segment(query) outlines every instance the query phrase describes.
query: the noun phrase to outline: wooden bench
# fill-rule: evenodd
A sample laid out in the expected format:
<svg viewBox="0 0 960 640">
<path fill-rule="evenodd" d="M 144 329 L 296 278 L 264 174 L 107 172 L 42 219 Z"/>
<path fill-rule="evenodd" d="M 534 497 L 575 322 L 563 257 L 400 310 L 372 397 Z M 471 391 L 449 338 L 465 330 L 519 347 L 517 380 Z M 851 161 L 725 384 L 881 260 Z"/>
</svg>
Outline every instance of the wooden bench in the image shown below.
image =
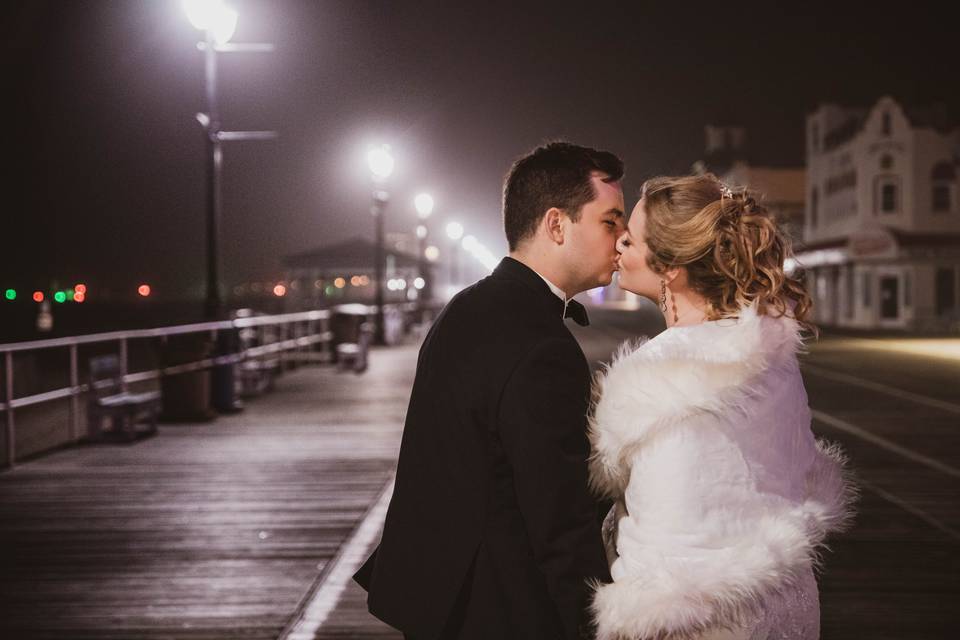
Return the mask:
<svg viewBox="0 0 960 640">
<path fill-rule="evenodd" d="M 362 373 L 368 368 L 368 353 L 372 340 L 374 331 L 372 323 L 365 322 L 360 325 L 360 327 L 357 343 L 344 342 L 337 345 L 337 353 L 338 369 L 343 370 L 349 369 L 357 373 Z"/>
<path fill-rule="evenodd" d="M 161 394 L 156 391 L 133 393 L 124 390 L 121 378 L 120 358 L 114 354 L 90 358 L 90 375 L 88 416 L 90 423 L 89 438 L 96 441 L 101 440 L 130 441 L 153 434 L 157 429 L 157 419 L 161 405 Z"/>
</svg>

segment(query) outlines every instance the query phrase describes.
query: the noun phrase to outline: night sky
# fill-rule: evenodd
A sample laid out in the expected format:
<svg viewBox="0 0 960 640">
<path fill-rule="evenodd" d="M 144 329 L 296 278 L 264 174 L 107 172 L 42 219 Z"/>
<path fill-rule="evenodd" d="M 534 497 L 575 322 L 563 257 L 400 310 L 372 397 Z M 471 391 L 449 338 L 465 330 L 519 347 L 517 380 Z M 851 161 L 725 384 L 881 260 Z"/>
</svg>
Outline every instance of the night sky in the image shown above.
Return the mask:
<svg viewBox="0 0 960 640">
<path fill-rule="evenodd" d="M 513 159 L 542 141 L 558 137 L 618 152 L 627 164 L 627 207 L 643 179 L 657 173 L 686 172 L 703 150 L 703 124 L 720 119 L 743 122 L 759 163 L 801 164 L 804 115 L 824 100 L 866 106 L 885 93 L 915 105 L 945 100 L 955 116 L 960 105 L 960 85 L 956 81 L 956 26 L 929 3 L 912 2 L 895 11 L 867 3 L 847 14 L 841 4 L 773 3 L 762 5 L 633 2 L 628 9 L 609 3 L 516 5 L 490 2 L 233 1 L 240 18 L 234 42 L 273 42 L 276 53 L 222 55 L 219 89 L 224 130 L 273 129 L 281 134 L 277 141 L 226 143 L 223 180 L 222 263 L 224 284 L 279 277 L 281 256 L 361 234 L 372 237 L 365 147 L 378 141 L 391 144 L 396 161 L 387 230 L 409 230 L 416 222 L 411 198 L 422 188 L 437 199 L 434 229 L 455 218 L 497 254 L 506 250 L 499 221 L 500 181 Z M 73 1 L 8 3 L 3 7 L 5 140 L 11 141 L 4 194 L 0 286 L 47 287 L 51 279 L 123 289 L 143 280 L 169 295 L 200 291 L 204 273 L 204 146 L 194 113 L 204 110 L 202 55 L 194 46 L 198 38 L 176 0 Z"/>
</svg>

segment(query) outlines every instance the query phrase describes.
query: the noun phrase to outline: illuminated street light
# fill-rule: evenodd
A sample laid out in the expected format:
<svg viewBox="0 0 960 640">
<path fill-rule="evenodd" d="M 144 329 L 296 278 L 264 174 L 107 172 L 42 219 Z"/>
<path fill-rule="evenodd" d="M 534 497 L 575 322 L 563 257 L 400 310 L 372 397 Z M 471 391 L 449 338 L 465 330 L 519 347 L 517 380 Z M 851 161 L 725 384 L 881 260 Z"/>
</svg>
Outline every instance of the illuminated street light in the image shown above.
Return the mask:
<svg viewBox="0 0 960 640">
<path fill-rule="evenodd" d="M 384 188 L 386 181 L 392 173 L 395 164 L 388 145 L 383 145 L 369 149 L 367 155 L 367 160 L 374 184 L 373 197 L 371 212 L 375 220 L 374 290 L 375 302 L 374 342 L 379 345 L 384 345 L 386 341 L 384 332 L 385 266 L 384 214 L 386 205 L 389 199 L 389 194 Z"/>
<path fill-rule="evenodd" d="M 414 204 L 418 217 L 421 222 L 416 229 L 416 235 L 419 240 L 418 253 L 418 279 L 424 283 L 423 287 L 416 288 L 424 290 L 419 298 L 419 303 L 423 308 L 431 299 L 432 289 L 427 283 L 433 280 L 429 276 L 430 269 L 426 255 L 429 232 L 426 222 L 433 211 L 435 203 L 433 197 L 427 193 L 419 193 L 414 200 Z"/>
<path fill-rule="evenodd" d="M 376 180 L 385 180 L 390 177 L 393 171 L 395 163 L 387 145 L 382 145 L 368 150 L 367 159 L 368 165 Z"/>
<path fill-rule="evenodd" d="M 421 193 L 416 196 L 414 202 L 416 210 L 420 219 L 425 220 L 431 215 L 434 207 L 434 199 L 427 193 Z"/>
<path fill-rule="evenodd" d="M 183 0 L 182 5 L 189 20 L 196 29 L 208 32 L 214 42 L 219 45 L 226 45 L 234 34 L 237 25 L 238 17 L 237 12 L 225 5 L 221 0 Z"/>
<path fill-rule="evenodd" d="M 205 314 L 210 319 L 218 319 L 222 313 L 219 274 L 219 253 L 218 249 L 221 201 L 220 189 L 222 161 L 222 142 L 229 140 L 262 140 L 276 137 L 275 132 L 263 131 L 223 131 L 220 124 L 217 96 L 217 54 L 228 52 L 270 52 L 274 48 L 271 44 L 253 43 L 235 44 L 229 43 L 236 29 L 238 14 L 221 0 L 182 0 L 182 6 L 191 24 L 204 33 L 203 41 L 196 46 L 205 53 L 205 77 L 206 111 L 195 115 L 204 132 L 206 152 L 206 281 Z"/>
<path fill-rule="evenodd" d="M 151 287 L 147 284 L 141 284 L 138 288 L 138 294 L 142 297 L 147 297 L 151 295 Z"/>
<path fill-rule="evenodd" d="M 426 248 L 424 252 L 424 256 L 431 262 L 436 262 L 439 258 L 440 252 L 438 247 L 431 245 Z"/>
<path fill-rule="evenodd" d="M 446 227 L 446 232 L 449 238 L 454 241 L 458 241 L 463 236 L 464 230 L 462 225 L 456 222 L 450 222 Z"/>
</svg>

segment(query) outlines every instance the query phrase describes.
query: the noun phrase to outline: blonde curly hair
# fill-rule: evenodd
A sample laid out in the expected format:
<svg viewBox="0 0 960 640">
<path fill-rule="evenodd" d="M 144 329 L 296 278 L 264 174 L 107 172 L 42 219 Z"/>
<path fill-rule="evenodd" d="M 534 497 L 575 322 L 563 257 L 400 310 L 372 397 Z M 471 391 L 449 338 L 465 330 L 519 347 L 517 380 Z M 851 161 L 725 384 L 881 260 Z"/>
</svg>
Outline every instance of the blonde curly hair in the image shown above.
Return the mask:
<svg viewBox="0 0 960 640">
<path fill-rule="evenodd" d="M 735 316 L 745 305 L 756 304 L 758 315 L 786 315 L 795 319 L 807 330 L 816 335 L 818 329 L 807 319 L 813 302 L 802 281 L 785 273 L 783 262 L 792 255 L 791 243 L 766 208 L 760 203 L 758 194 L 747 189 L 732 191 L 712 174 L 678 177 L 658 177 L 646 181 L 641 189 L 646 211 L 645 241 L 649 249 L 648 264 L 657 274 L 678 266 L 686 269 L 690 287 L 708 302 L 707 317 L 711 320 Z"/>
</svg>

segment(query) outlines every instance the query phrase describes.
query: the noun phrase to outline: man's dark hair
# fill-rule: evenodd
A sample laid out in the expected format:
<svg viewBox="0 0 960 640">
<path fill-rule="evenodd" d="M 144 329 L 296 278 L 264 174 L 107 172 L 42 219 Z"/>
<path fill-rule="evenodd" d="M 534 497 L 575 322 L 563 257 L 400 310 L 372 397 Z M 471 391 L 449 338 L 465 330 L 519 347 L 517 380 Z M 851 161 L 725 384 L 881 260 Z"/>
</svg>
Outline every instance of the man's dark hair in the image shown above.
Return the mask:
<svg viewBox="0 0 960 640">
<path fill-rule="evenodd" d="M 537 148 L 514 163 L 506 178 L 503 191 L 503 215 L 505 232 L 511 251 L 515 250 L 524 240 L 534 235 L 539 221 L 548 209 L 555 207 L 565 212 L 573 222 L 578 222 L 584 205 L 597 197 L 591 181 L 592 174 L 596 172 L 604 174 L 603 182 L 615 182 L 622 178 L 624 171 L 623 162 L 612 153 L 558 141 L 549 143 Z"/>
</svg>

